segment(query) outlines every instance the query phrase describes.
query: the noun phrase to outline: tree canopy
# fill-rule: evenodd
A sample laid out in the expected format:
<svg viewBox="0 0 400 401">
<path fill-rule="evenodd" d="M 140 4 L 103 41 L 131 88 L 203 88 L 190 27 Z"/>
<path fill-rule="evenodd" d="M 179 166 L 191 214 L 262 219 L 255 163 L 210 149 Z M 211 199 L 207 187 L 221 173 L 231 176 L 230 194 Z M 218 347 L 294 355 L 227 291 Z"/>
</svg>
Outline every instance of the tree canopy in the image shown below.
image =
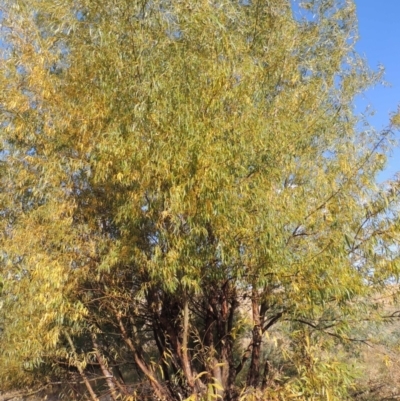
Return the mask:
<svg viewBox="0 0 400 401">
<path fill-rule="evenodd" d="M 355 6 L 351 0 L 309 0 L 299 5 L 288 0 L 251 1 L 213 0 L 196 1 L 140 0 L 5 0 L 1 1 L 4 46 L 0 64 L 1 166 L 0 191 L 1 235 L 0 384 L 4 390 L 22 386 L 33 388 L 59 381 L 69 384 L 73 393 L 82 383 L 92 401 L 107 391 L 113 399 L 152 400 L 345 400 L 350 392 L 354 373 L 336 351 L 356 340 L 351 331 L 362 321 L 380 315 L 374 296 L 398 282 L 398 181 L 379 187 L 375 177 L 383 169 L 394 129 L 399 125 L 396 113 L 385 131 L 377 132 L 354 113 L 354 97 L 381 79 L 381 74 L 370 71 L 354 47 L 357 36 Z"/>
</svg>

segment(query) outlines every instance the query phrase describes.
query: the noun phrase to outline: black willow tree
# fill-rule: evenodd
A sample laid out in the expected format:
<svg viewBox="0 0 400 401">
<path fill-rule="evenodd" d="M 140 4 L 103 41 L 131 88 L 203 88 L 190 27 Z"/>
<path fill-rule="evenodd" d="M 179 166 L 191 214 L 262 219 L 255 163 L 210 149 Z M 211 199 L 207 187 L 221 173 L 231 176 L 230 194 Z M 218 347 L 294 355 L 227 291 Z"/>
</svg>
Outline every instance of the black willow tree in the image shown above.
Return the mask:
<svg viewBox="0 0 400 401">
<path fill-rule="evenodd" d="M 376 185 L 376 175 L 384 166 L 387 147 L 399 117 L 394 114 L 388 129 L 380 133 L 361 126 L 353 111 L 354 97 L 381 78 L 369 70 L 354 49 L 356 34 L 355 6 L 351 0 L 311 0 L 292 5 L 289 0 L 247 1 L 219 0 L 3 0 L 0 111 L 1 158 L 0 205 L 1 228 L 0 387 L 4 390 L 19 387 L 35 389 L 61 381 L 72 395 L 81 390 L 94 401 L 107 392 L 113 400 L 346 400 L 354 377 L 350 365 L 341 363 L 339 350 L 352 343 L 351 329 L 363 319 L 375 317 L 374 295 L 395 284 L 399 271 L 398 256 L 399 224 L 396 206 L 399 186 L 395 180 L 383 189 Z"/>
</svg>

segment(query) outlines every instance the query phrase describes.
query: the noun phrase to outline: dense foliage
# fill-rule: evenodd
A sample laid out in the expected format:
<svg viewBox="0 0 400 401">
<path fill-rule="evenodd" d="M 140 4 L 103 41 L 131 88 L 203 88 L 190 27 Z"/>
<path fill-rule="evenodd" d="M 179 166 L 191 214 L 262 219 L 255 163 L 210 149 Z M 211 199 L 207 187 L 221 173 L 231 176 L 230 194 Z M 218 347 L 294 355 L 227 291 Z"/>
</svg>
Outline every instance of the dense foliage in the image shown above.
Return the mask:
<svg viewBox="0 0 400 401">
<path fill-rule="evenodd" d="M 388 129 L 380 133 L 361 123 L 352 110 L 355 96 L 380 79 L 354 51 L 356 32 L 355 7 L 351 0 L 308 0 L 301 5 L 284 0 L 255 1 L 211 0 L 198 1 L 140 0 L 3 0 L 1 21 L 4 44 L 0 63 L 1 165 L 0 192 L 1 234 L 0 385 L 5 391 L 22 385 L 33 389 L 54 382 L 69 384 L 72 394 L 83 388 L 93 401 L 106 391 L 113 399 L 212 400 L 345 400 L 350 393 L 354 372 L 341 359 L 341 351 L 354 342 L 353 327 L 380 314 L 374 296 L 398 278 L 398 182 L 376 186 L 376 174 L 384 168 L 385 156 L 398 116 L 394 115 Z"/>
</svg>

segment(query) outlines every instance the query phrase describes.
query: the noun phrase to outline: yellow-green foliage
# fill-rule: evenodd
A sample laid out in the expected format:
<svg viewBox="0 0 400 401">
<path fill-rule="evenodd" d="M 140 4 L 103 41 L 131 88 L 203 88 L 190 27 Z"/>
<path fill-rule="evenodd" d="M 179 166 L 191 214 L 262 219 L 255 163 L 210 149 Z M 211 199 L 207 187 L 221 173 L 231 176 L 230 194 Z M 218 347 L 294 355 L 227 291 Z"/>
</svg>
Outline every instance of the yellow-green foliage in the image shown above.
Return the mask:
<svg viewBox="0 0 400 401">
<path fill-rule="evenodd" d="M 340 362 L 312 357 L 315 347 L 328 347 L 332 338 L 346 340 L 348 330 L 368 308 L 370 294 L 398 276 L 397 181 L 382 189 L 375 184 L 376 174 L 383 169 L 389 131 L 358 130 L 353 108 L 354 96 L 379 79 L 353 50 L 356 33 L 355 7 L 352 1 L 309 0 L 299 9 L 292 10 L 289 0 L 250 1 L 206 0 L 197 1 L 137 0 L 3 0 L 2 34 L 7 45 L 0 60 L 1 166 L 1 289 L 0 386 L 7 388 L 50 381 L 58 375 L 69 380 L 71 371 L 78 371 L 82 379 L 96 371 L 86 365 L 100 360 L 88 333 L 102 338 L 99 347 L 110 365 L 133 360 L 142 375 L 128 374 L 133 382 L 131 397 L 145 397 L 150 392 L 170 400 L 182 396 L 170 389 L 172 380 L 185 397 L 256 399 L 344 400 L 353 377 Z M 289 332 L 290 344 L 281 349 L 282 367 L 289 366 L 278 381 L 262 386 L 261 369 L 251 342 L 248 348 L 254 355 L 245 361 L 242 381 L 232 376 L 247 347 L 246 336 L 256 345 L 259 327 L 264 339 L 271 322 Z M 206 315 L 214 307 L 214 323 L 208 326 Z M 247 313 L 251 323 L 242 324 Z M 233 327 L 227 322 L 231 312 Z"/>
</svg>

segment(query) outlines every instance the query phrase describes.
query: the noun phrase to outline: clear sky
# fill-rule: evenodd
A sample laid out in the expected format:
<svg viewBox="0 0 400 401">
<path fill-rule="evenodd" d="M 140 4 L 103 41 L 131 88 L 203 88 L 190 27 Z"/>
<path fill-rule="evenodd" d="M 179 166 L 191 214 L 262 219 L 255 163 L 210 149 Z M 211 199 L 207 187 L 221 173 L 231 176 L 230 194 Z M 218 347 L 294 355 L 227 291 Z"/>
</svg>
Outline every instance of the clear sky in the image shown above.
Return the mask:
<svg viewBox="0 0 400 401">
<path fill-rule="evenodd" d="M 390 111 L 395 111 L 400 104 L 400 0 L 383 0 L 379 2 L 375 0 L 356 0 L 360 39 L 357 45 L 357 50 L 366 57 L 370 66 L 375 69 L 382 64 L 385 68 L 385 80 L 392 86 L 388 87 L 379 86 L 369 90 L 357 101 L 356 113 L 362 113 L 369 104 L 376 113 L 370 120 L 373 126 L 378 129 L 382 129 L 388 125 Z M 386 169 L 379 177 L 379 182 L 392 178 L 396 172 L 400 172 L 400 145 L 393 152 L 388 162 Z M 0 39 L 0 48 L 4 46 Z M 398 138 L 400 144 L 400 132 Z"/>
<path fill-rule="evenodd" d="M 395 111 L 400 104 L 400 0 L 383 0 L 379 2 L 375 0 L 356 0 L 360 39 L 357 45 L 357 50 L 366 57 L 370 66 L 375 69 L 382 64 L 385 68 L 385 79 L 391 87 L 376 87 L 367 91 L 365 95 L 357 102 L 356 112 L 362 112 L 368 103 L 377 112 L 370 120 L 373 126 L 378 129 L 382 129 L 388 125 L 390 111 Z M 390 157 L 386 170 L 379 177 L 380 182 L 392 178 L 396 172 L 400 171 L 400 148 L 398 145 Z M 400 133 L 397 137 L 400 143 Z"/>
</svg>

